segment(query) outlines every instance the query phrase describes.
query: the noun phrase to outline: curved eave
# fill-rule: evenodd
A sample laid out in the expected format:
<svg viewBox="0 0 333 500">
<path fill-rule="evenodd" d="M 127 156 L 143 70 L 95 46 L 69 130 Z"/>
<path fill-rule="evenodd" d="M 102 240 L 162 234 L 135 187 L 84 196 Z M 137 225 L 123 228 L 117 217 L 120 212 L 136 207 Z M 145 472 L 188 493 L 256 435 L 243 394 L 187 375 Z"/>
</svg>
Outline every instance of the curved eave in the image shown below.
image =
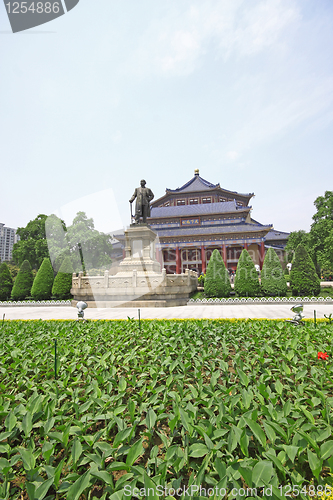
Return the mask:
<svg viewBox="0 0 333 500">
<path fill-rule="evenodd" d="M 263 237 L 271 230 L 272 226 L 250 227 L 246 227 L 242 224 L 240 224 L 239 227 L 236 225 L 231 227 L 225 226 L 221 226 L 220 228 L 214 227 L 198 227 L 184 228 L 156 229 L 156 231 L 158 234 L 159 238 L 164 240 L 169 239 L 192 237 L 198 237 L 213 236 L 215 237 L 219 235 L 224 236 L 228 236 L 235 234 L 241 234 L 243 235 L 255 233 L 259 234 Z"/>
<path fill-rule="evenodd" d="M 172 219 L 180 219 L 192 217 L 200 217 L 200 218 L 209 216 L 218 216 L 225 215 L 229 216 L 227 218 L 242 214 L 243 213 L 247 213 L 252 209 L 249 207 L 244 207 L 244 209 L 231 212 L 214 212 L 207 214 L 193 214 L 185 215 L 173 215 L 154 217 L 149 217 L 148 216 L 147 221 L 149 221 L 149 224 L 157 224 L 161 221 Z"/>
</svg>

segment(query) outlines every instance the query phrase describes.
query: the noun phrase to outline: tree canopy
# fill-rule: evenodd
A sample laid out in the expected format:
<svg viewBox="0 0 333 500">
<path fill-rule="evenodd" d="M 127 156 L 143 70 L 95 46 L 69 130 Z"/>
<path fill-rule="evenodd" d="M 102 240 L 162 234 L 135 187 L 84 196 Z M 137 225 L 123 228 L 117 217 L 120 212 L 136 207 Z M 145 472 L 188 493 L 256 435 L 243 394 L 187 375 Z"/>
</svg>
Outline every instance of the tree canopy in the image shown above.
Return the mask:
<svg viewBox="0 0 333 500">
<path fill-rule="evenodd" d="M 320 281 L 315 269 L 315 267 L 312 260 L 304 246 L 300 244 L 296 250 L 290 275 L 290 287 L 293 295 L 318 295 L 320 292 Z"/>
<path fill-rule="evenodd" d="M 310 245 L 313 250 L 315 258 L 315 264 L 317 264 L 323 269 L 328 269 L 333 270 L 333 191 L 326 191 L 324 196 L 321 196 L 316 199 L 314 203 L 317 211 L 313 216 L 313 221 L 310 232 Z"/>
<path fill-rule="evenodd" d="M 301 245 L 307 250 L 315 266 L 317 273 L 325 274 L 326 271 L 329 274 L 333 272 L 333 191 L 326 191 L 324 196 L 318 196 L 314 202 L 316 213 L 312 216 L 313 222 L 309 233 L 302 230 L 290 233 L 286 247 L 289 262 L 291 262 L 298 246 Z"/>
<path fill-rule="evenodd" d="M 231 286 L 229 278 L 229 275 L 219 251 L 215 249 L 212 254 L 209 260 L 207 268 L 205 281 L 204 286 L 205 295 L 209 297 L 229 297 L 231 290 Z"/>
<path fill-rule="evenodd" d="M 292 262 L 296 249 L 300 243 L 304 247 L 309 251 L 310 249 L 310 240 L 309 233 L 303 230 L 298 230 L 300 231 L 295 231 L 290 233 L 285 250 L 286 250 L 288 262 Z"/>
<path fill-rule="evenodd" d="M 50 258 L 53 268 L 56 273 L 59 269 L 61 264 L 65 257 L 70 257 L 75 271 L 106 267 L 111 264 L 111 253 L 112 249 L 111 242 L 112 236 L 95 230 L 93 218 L 88 218 L 85 212 L 78 212 L 75 217 L 72 224 L 67 228 L 65 222 L 53 214 L 49 216 L 42 214 L 38 215 L 35 219 L 29 222 L 25 228 L 18 228 L 17 233 L 21 239 L 14 245 L 13 252 L 13 259 L 19 266 L 24 260 L 28 260 L 33 268 L 37 270 L 45 258 Z"/>
<path fill-rule="evenodd" d="M 21 266 L 24 261 L 28 260 L 32 267 L 32 268 L 37 270 L 40 266 L 44 259 L 49 257 L 49 253 L 47 239 L 46 237 L 45 224 L 48 217 L 44 214 L 39 214 L 36 218 L 28 223 L 26 227 L 17 229 L 17 234 L 21 239 L 13 245 L 13 260 L 17 265 Z M 60 222 L 63 228 L 66 229 L 65 223 L 57 218 Z"/>
</svg>

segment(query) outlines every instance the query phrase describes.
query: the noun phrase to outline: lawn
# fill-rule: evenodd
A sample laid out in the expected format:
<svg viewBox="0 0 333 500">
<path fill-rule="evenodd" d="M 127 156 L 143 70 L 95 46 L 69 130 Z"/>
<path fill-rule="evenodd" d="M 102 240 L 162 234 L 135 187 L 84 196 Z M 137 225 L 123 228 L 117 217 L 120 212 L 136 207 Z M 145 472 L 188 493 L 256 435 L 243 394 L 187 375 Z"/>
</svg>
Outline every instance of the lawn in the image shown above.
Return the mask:
<svg viewBox="0 0 333 500">
<path fill-rule="evenodd" d="M 0 499 L 102 499 L 149 498 L 179 498 L 202 498 L 206 495 L 212 498 L 286 498 L 290 490 L 298 498 L 304 498 L 332 483 L 333 455 L 332 421 L 333 391 L 332 350 L 333 324 L 306 322 L 305 326 L 296 327 L 282 321 L 254 320 L 136 321 L 101 321 L 82 323 L 67 321 L 5 321 L 0 328 Z M 55 376 L 55 339 L 57 343 L 57 380 Z M 328 353 L 328 359 L 318 359 L 318 352 Z"/>
</svg>

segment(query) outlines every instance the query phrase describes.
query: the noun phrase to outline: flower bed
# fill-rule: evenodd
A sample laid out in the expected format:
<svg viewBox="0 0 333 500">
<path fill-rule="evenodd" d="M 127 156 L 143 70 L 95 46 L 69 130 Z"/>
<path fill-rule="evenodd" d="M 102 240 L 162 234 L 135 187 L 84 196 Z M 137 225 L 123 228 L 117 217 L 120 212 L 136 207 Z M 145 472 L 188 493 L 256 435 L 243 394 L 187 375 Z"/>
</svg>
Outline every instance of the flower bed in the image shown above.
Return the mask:
<svg viewBox="0 0 333 500">
<path fill-rule="evenodd" d="M 288 498 L 287 491 L 299 491 L 298 498 L 307 498 L 307 492 L 319 492 L 322 484 L 332 484 L 333 456 L 332 422 L 333 416 L 332 325 L 321 323 L 316 328 L 310 322 L 298 328 L 283 321 L 224 321 L 193 320 L 189 321 L 129 321 L 98 321 L 83 323 L 72 321 L 4 321 L 0 328 L 0 498 L 62 499 L 97 498 L 110 499 L 145 498 L 144 488 L 151 488 L 150 498 L 159 498 L 152 493 L 160 486 L 167 488 L 219 489 L 216 498 L 238 498 L 233 492 L 254 488 L 262 499 L 262 489 L 272 488 L 268 499 Z M 55 375 L 54 343 L 57 339 L 56 380 Z"/>
</svg>

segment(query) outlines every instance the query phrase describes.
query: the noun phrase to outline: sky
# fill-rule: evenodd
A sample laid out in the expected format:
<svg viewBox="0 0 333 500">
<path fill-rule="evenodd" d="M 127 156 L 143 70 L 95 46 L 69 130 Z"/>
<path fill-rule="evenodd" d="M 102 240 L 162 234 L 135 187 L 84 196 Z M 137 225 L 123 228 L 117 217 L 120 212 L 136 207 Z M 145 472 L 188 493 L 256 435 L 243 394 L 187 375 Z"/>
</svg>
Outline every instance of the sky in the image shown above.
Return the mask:
<svg viewBox="0 0 333 500">
<path fill-rule="evenodd" d="M 232 191 L 256 194 L 251 201 L 253 219 L 282 231 L 309 230 L 315 210 L 314 200 L 333 188 L 333 5 L 331 0 L 149 0 L 119 2 L 112 0 L 80 0 L 77 6 L 63 16 L 47 24 L 15 34 L 11 31 L 4 4 L 0 4 L 0 220 L 8 227 L 23 227 L 40 213 L 62 215 L 69 225 L 77 210 L 86 211 L 100 231 L 114 231 L 130 223 L 129 199 L 143 177 L 158 199 L 167 188 L 176 189 L 192 178 L 197 168 L 204 179 Z"/>
</svg>

